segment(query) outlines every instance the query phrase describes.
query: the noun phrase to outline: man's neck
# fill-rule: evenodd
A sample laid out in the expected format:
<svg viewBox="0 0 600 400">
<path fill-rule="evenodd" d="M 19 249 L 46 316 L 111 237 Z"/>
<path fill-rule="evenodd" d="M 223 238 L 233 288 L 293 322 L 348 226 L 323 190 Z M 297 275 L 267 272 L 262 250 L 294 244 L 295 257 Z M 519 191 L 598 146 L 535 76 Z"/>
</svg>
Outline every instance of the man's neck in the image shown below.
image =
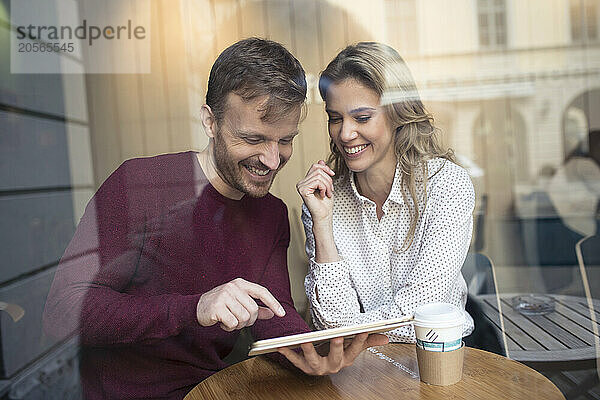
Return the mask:
<svg viewBox="0 0 600 400">
<path fill-rule="evenodd" d="M 223 196 L 235 200 L 240 200 L 244 195 L 244 193 L 232 187 L 223 180 L 218 173 L 217 167 L 215 161 L 212 140 L 205 149 L 197 154 L 198 160 L 201 168 L 207 178 L 213 187 Z"/>
</svg>

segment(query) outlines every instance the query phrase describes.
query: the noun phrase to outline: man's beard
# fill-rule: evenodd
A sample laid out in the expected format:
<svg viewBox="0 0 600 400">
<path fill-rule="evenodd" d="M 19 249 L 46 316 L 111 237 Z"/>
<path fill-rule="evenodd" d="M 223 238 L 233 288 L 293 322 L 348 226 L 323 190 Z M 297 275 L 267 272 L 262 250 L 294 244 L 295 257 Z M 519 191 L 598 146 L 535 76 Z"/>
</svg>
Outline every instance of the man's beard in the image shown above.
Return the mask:
<svg viewBox="0 0 600 400">
<path fill-rule="evenodd" d="M 245 169 L 244 164 L 258 167 L 265 170 L 267 168 L 258 160 L 245 159 L 238 163 L 234 162 L 219 132 L 214 139 L 214 157 L 217 169 L 217 173 L 224 182 L 239 191 L 252 197 L 260 198 L 266 195 L 269 191 L 277 171 L 274 171 L 273 176 L 269 182 L 259 183 L 250 182 L 244 178 L 242 169 Z M 283 163 L 280 163 L 280 169 Z"/>
</svg>

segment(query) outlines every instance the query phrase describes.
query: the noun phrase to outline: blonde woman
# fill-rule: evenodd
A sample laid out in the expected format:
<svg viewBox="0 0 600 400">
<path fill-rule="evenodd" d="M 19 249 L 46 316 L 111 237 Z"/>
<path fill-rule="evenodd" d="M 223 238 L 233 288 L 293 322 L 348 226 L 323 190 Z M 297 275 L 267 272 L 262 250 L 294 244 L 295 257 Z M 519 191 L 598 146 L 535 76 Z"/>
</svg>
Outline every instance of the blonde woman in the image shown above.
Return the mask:
<svg viewBox="0 0 600 400">
<path fill-rule="evenodd" d="M 305 289 L 310 302 L 313 321 L 318 330 L 411 315 L 418 305 L 438 301 L 451 303 L 464 309 L 468 289 L 460 271 L 468 249 L 472 232 L 472 214 L 475 200 L 473 186 L 465 170 L 455 163 L 453 153 L 440 145 L 437 130 L 419 98 L 410 70 L 396 51 L 387 45 L 371 42 L 362 42 L 346 48 L 335 57 L 320 76 L 319 89 L 326 106 L 331 153 L 326 164 L 323 159 L 312 165 L 305 178 L 296 185 L 304 202 L 302 219 L 307 237 L 306 250 L 310 260 L 310 270 L 305 280 Z M 415 342 L 414 329 L 408 326 L 387 333 L 391 341 Z M 466 313 L 465 336 L 473 330 L 473 319 Z"/>
</svg>

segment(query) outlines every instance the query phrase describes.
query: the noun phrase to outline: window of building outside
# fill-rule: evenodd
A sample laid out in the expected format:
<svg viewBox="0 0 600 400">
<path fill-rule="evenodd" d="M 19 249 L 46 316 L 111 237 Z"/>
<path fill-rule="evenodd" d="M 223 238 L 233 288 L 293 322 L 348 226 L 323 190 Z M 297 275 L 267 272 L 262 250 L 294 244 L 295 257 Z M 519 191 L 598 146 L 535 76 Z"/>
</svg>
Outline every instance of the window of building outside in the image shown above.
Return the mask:
<svg viewBox="0 0 600 400">
<path fill-rule="evenodd" d="M 582 0 L 570 0 L 570 7 L 571 37 L 573 42 L 580 43 L 595 41 L 597 41 L 599 37 L 598 32 L 598 21 L 599 17 L 598 12 L 598 1 Z"/>
<path fill-rule="evenodd" d="M 477 4 L 479 36 L 479 43 L 482 48 L 496 48 L 505 46 L 507 42 L 506 17 L 506 7 L 505 0 L 478 0 Z"/>
<path fill-rule="evenodd" d="M 416 55 L 418 50 L 418 36 L 416 10 L 416 0 L 385 0 L 385 20 L 386 35 L 389 39 L 389 43 L 401 53 L 404 57 Z"/>
</svg>

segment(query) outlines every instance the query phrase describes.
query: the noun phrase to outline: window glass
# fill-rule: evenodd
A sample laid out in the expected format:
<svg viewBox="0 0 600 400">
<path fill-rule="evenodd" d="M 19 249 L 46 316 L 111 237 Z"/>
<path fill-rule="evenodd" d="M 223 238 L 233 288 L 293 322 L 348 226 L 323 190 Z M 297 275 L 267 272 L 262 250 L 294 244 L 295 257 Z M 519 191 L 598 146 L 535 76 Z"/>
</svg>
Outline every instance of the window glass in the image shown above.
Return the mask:
<svg viewBox="0 0 600 400">
<path fill-rule="evenodd" d="M 330 156 L 330 126 L 319 88 L 319 75 L 344 46 L 363 41 L 385 43 L 397 50 L 408 66 L 424 106 L 431 116 L 444 148 L 451 148 L 474 186 L 473 230 L 464 250 L 482 262 L 462 268 L 470 304 L 475 304 L 475 323 L 491 328 L 493 344 L 484 340 L 468 342 L 524 363 L 548 377 L 568 399 L 598 398 L 598 322 L 600 306 L 600 262 L 594 240 L 600 232 L 600 89 L 599 4 L 598 0 L 517 1 L 495 0 L 281 0 L 153 0 L 151 6 L 149 73 L 84 73 L 95 69 L 84 51 L 76 55 L 52 52 L 60 73 L 11 73 L 11 35 L 18 35 L 16 22 L 11 25 L 11 1 L 0 1 L 0 264 L 0 304 L 10 304 L 25 312 L 16 322 L 6 310 L 0 310 L 0 397 L 35 390 L 31 396 L 49 389 L 55 398 L 76 398 L 81 390 L 78 363 L 91 353 L 77 344 L 77 327 L 58 339 L 44 329 L 44 310 L 56 270 L 74 260 L 85 271 L 80 281 L 102 291 L 108 284 L 84 266 L 105 265 L 101 259 L 113 242 L 102 236 L 108 233 L 134 244 L 152 229 L 163 232 L 148 208 L 154 196 L 125 196 L 117 189 L 131 178 L 115 173 L 128 160 L 203 150 L 209 142 L 201 112 L 213 63 L 222 51 L 240 39 L 256 36 L 280 42 L 298 59 L 306 72 L 307 96 L 291 156 L 274 181 L 269 192 L 285 202 L 289 223 L 289 248 L 279 262 L 288 266 L 291 297 L 302 319 L 313 321 L 304 283 L 311 264 L 305 250 L 302 201 L 295 188 L 313 163 Z M 187 254 L 158 251 L 183 240 L 175 235 L 155 242 L 157 253 L 139 260 L 124 250 L 112 261 L 131 260 L 131 273 L 116 292 L 154 279 L 137 271 L 138 262 L 169 263 Z M 85 15 L 84 1 L 58 0 L 50 5 L 58 23 Z M 135 21 L 147 0 L 128 0 L 103 11 L 120 21 Z M 163 214 L 173 217 L 166 226 L 183 226 L 181 215 L 213 221 L 230 215 L 224 212 L 199 217 L 183 200 Z M 168 175 L 173 195 L 182 192 L 177 177 L 199 173 L 193 168 Z M 258 247 L 265 227 L 258 236 L 238 244 L 240 257 Z M 238 233 L 265 221 L 231 220 L 232 232 Z M 108 222 L 95 216 L 96 211 L 127 209 Z M 227 360 L 244 360 L 244 344 L 225 343 L 235 349 Z M 109 46 L 107 61 L 116 65 L 126 54 Z M 151 171 L 137 171 L 136 179 L 155 179 Z M 99 205 L 92 199 L 96 192 L 111 200 Z M 82 245 L 78 241 L 82 234 L 97 238 Z M 141 63 L 143 50 L 135 47 L 134 56 Z M 256 146 L 266 146 L 264 138 L 253 139 Z M 180 341 L 194 345 L 194 336 L 185 337 Z M 70 73 L 73 64 L 84 74 Z M 368 119 L 352 119 L 358 127 Z M 153 346 L 155 337 L 139 346 Z M 224 236 L 219 244 L 235 242 Z M 284 140 L 275 146 L 279 149 L 289 144 Z M 192 199 L 201 196 L 188 188 Z M 220 247 L 210 251 L 220 256 Z"/>
</svg>

